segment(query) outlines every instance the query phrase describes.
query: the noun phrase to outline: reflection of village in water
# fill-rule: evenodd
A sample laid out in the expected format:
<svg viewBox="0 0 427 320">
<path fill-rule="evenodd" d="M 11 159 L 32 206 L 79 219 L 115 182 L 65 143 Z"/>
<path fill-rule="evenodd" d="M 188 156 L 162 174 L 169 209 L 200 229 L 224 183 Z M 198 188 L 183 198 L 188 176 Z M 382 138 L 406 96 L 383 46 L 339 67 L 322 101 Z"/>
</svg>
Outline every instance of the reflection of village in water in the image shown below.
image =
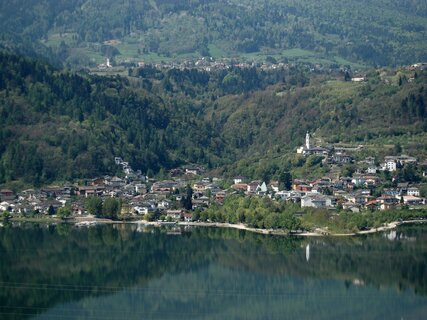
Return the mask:
<svg viewBox="0 0 427 320">
<path fill-rule="evenodd" d="M 388 231 L 383 233 L 383 237 L 391 241 L 403 241 L 401 240 L 414 242 L 416 241 L 416 237 L 414 237 L 408 236 L 397 230 L 390 230 Z"/>
</svg>

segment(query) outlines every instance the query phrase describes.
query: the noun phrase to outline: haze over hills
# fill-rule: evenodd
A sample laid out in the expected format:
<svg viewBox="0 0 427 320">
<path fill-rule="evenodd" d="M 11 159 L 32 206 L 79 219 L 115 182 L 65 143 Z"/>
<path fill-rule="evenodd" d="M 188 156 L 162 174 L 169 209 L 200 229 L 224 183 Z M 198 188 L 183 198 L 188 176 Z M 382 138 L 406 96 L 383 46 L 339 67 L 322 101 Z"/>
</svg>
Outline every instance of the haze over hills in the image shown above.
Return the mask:
<svg viewBox="0 0 427 320">
<path fill-rule="evenodd" d="M 0 21 L 2 44 L 7 47 L 16 46 L 26 48 L 30 45 L 35 52 L 55 54 L 58 59 L 72 66 L 88 66 L 103 62 L 108 55 L 119 63 L 141 61 L 155 61 L 205 56 L 222 57 L 239 57 L 245 59 L 265 59 L 268 55 L 280 61 L 296 61 L 346 64 L 353 62 L 369 65 L 391 66 L 427 61 L 427 3 L 422 0 L 403 1 L 395 0 L 355 1 L 307 0 L 303 1 L 287 0 L 146 0 L 142 1 L 130 0 L 115 1 L 111 0 L 1 0 L 0 5 Z"/>
</svg>

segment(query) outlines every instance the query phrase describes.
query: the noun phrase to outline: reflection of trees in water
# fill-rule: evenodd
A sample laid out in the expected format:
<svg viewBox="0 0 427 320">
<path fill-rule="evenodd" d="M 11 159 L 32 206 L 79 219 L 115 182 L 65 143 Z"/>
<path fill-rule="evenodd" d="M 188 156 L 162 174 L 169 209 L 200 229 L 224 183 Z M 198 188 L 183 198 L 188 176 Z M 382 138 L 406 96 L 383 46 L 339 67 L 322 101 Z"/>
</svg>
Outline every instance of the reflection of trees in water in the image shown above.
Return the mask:
<svg viewBox="0 0 427 320">
<path fill-rule="evenodd" d="M 397 231 L 420 241 L 391 241 L 380 234 L 367 237 L 337 238 L 319 238 L 305 239 L 293 237 L 264 236 L 238 230 L 210 228 L 196 228 L 179 236 L 170 236 L 158 229 L 147 230 L 146 234 L 137 232 L 134 226 L 120 225 L 78 229 L 68 225 L 50 226 L 26 225 L 19 228 L 0 228 L 0 276 L 2 287 L 0 298 L 4 306 L 47 307 L 63 302 L 77 300 L 90 295 L 104 295 L 123 291 L 127 287 L 148 286 L 152 280 L 188 272 L 198 273 L 215 265 L 219 272 L 254 274 L 264 277 L 285 277 L 334 279 L 347 281 L 347 285 L 353 284 L 355 279 L 361 279 L 364 284 L 384 285 L 401 289 L 409 287 L 422 294 L 427 293 L 427 279 L 426 268 L 427 256 L 425 228 L 410 227 Z M 306 260 L 306 246 L 310 242 L 310 261 Z M 194 275 L 195 284 L 200 280 L 199 275 Z"/>
</svg>

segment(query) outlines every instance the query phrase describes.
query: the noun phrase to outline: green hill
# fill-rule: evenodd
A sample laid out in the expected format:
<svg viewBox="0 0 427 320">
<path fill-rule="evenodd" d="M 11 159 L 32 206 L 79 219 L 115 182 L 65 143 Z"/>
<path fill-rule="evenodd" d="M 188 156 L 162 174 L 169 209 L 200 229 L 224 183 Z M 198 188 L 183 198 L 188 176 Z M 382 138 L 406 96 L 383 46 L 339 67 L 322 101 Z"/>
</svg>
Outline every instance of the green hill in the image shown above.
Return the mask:
<svg viewBox="0 0 427 320">
<path fill-rule="evenodd" d="M 188 104 L 186 100 L 174 101 L 151 94 L 128 79 L 113 77 L 102 77 L 82 75 L 54 69 L 45 64 L 17 56 L 0 53 L 0 183 L 21 179 L 29 183 L 43 183 L 55 180 L 69 180 L 79 177 L 88 177 L 115 172 L 114 156 L 121 156 L 143 171 L 171 167 L 181 164 L 185 160 L 207 163 L 211 153 L 210 149 L 220 148 L 223 143 L 196 114 L 200 107 L 196 102 Z"/>
<path fill-rule="evenodd" d="M 256 177 L 277 175 L 283 168 L 303 166 L 305 161 L 294 157 L 295 148 L 301 144 L 307 129 L 326 144 L 339 142 L 370 145 L 372 154 L 384 154 L 389 151 L 384 145 L 400 144 L 404 152 L 423 158 L 427 153 L 427 106 L 427 72 L 385 69 L 368 73 L 366 82 L 357 83 L 344 80 L 343 73 L 313 72 L 301 68 L 279 69 L 267 71 L 255 68 L 236 68 L 212 72 L 192 70 L 178 70 L 160 71 L 149 67 L 131 70 L 128 77 L 104 77 L 55 69 L 45 63 L 6 53 L 0 53 L 0 183 L 22 181 L 28 184 L 39 184 L 115 173 L 114 156 L 120 156 L 129 161 L 134 168 L 153 173 L 185 164 L 201 164 L 224 175 L 243 174 Z"/>
<path fill-rule="evenodd" d="M 270 55 L 281 61 L 322 62 L 344 64 L 352 62 L 360 62 L 364 64 L 390 66 L 427 61 L 426 29 L 427 25 L 427 6 L 424 0 L 415 0 L 408 2 L 393 0 L 355 1 L 307 0 L 303 1 L 287 0 L 231 0 L 227 1 L 213 0 L 126 0 L 122 1 L 102 0 L 47 0 L 43 1 L 29 0 L 1 0 L 0 5 L 0 22 L 2 43 L 7 46 L 14 46 L 18 43 L 35 46 L 35 51 L 42 51 L 42 46 L 47 47 L 63 61 L 70 65 L 93 65 L 105 60 L 105 56 L 114 57 L 118 63 L 143 60 L 155 61 L 205 56 L 224 57 L 237 56 L 250 59 L 263 59 Z"/>
</svg>

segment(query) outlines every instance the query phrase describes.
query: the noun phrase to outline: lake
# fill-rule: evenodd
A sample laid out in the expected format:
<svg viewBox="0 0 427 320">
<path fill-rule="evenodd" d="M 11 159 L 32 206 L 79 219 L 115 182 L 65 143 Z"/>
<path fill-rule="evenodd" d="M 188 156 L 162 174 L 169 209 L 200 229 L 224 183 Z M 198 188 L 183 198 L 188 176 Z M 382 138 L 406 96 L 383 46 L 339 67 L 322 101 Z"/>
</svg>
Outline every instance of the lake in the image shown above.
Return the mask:
<svg viewBox="0 0 427 320">
<path fill-rule="evenodd" d="M 146 228 L 136 225 L 103 225 L 79 228 L 72 225 L 43 225 L 29 224 L 9 225 L 0 228 L 0 319 L 251 319 L 425 319 L 427 312 L 427 226 L 407 226 L 385 233 L 366 236 L 338 238 L 317 237 L 313 238 L 267 236 L 238 230 L 211 228 Z"/>
</svg>

